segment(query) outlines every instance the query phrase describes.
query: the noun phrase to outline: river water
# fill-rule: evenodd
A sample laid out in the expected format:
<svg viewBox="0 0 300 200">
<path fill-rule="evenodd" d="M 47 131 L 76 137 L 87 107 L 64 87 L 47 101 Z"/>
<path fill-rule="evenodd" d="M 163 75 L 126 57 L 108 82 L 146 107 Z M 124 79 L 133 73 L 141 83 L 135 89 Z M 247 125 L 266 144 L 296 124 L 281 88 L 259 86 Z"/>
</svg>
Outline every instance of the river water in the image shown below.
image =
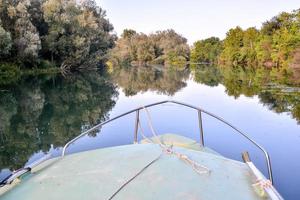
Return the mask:
<svg viewBox="0 0 300 200">
<path fill-rule="evenodd" d="M 300 199 L 300 163 L 299 159 L 300 147 L 300 89 L 296 87 L 286 86 L 267 81 L 263 72 L 246 72 L 240 69 L 233 71 L 225 71 L 216 67 L 201 66 L 190 69 L 180 69 L 156 67 L 130 67 L 111 70 L 108 74 L 100 76 L 96 73 L 88 74 L 79 74 L 68 78 L 52 75 L 47 75 L 36 77 L 26 77 L 10 86 L 1 87 L 0 96 L 0 171 L 0 178 L 7 176 L 10 172 L 36 160 L 49 151 L 54 157 L 60 155 L 63 145 L 68 141 L 92 126 L 136 107 L 164 100 L 174 100 L 184 102 L 204 109 L 225 119 L 246 133 L 268 151 L 271 157 L 274 181 L 275 186 L 285 199 Z M 232 159 L 241 160 L 241 152 L 248 151 L 254 162 L 263 173 L 268 177 L 264 155 L 246 140 L 227 126 L 204 114 L 203 119 L 204 136 L 205 145 Z M 149 109 L 155 129 L 159 134 L 168 133 L 174 133 L 190 137 L 199 141 L 199 130 L 196 111 L 178 105 L 166 104 Z M 134 113 L 102 127 L 98 130 L 79 140 L 67 149 L 67 153 L 71 153 L 110 146 L 129 144 L 133 142 L 134 134 Z M 151 132 L 147 126 L 145 113 L 141 112 L 141 120 L 147 136 L 151 136 Z"/>
</svg>

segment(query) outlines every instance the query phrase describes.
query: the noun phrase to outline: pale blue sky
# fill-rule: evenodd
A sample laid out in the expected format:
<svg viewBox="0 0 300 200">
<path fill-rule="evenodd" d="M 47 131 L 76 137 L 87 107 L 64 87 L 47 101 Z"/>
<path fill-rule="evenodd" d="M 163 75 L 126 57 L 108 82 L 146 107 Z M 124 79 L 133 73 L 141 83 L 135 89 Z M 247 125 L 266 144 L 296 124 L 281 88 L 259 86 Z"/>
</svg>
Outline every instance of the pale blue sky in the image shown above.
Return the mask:
<svg viewBox="0 0 300 200">
<path fill-rule="evenodd" d="M 216 36 L 223 39 L 229 29 L 238 25 L 244 28 L 253 26 L 260 27 L 261 23 L 283 11 L 291 11 L 300 8 L 300 0 L 213 0 L 149 0 L 96 0 L 98 4 L 107 11 L 107 16 L 110 20 L 118 34 L 122 33 L 124 28 L 132 28 L 139 32 L 150 33 L 158 30 L 162 30 L 171 28 L 187 38 L 190 44 L 197 40 L 206 38 L 212 36 Z"/>
</svg>

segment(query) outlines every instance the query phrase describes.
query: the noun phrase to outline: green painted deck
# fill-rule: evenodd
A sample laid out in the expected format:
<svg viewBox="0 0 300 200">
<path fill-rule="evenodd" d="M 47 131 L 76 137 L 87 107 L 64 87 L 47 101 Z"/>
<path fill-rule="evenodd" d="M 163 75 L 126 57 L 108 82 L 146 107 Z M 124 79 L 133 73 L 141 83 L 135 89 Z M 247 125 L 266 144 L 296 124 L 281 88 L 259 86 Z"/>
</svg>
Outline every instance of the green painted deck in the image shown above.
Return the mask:
<svg viewBox="0 0 300 200">
<path fill-rule="evenodd" d="M 0 197 L 1 200 L 81 200 L 106 200 L 128 180 L 153 160 L 161 154 L 161 148 L 156 144 L 135 144 L 95 150 L 83 152 L 65 156 L 64 158 L 53 160 L 51 164 L 34 170 L 34 173 L 23 177 L 20 183 Z M 235 200 L 250 200 L 263 199 L 254 192 L 252 185 L 254 180 L 247 166 L 243 163 L 228 159 L 209 150 L 201 147 L 193 141 L 185 141 L 184 144 L 191 144 L 189 145 L 174 145 L 175 150 L 186 155 L 190 158 L 207 167 L 211 170 L 211 174 L 197 174 L 192 167 L 173 155 L 162 154 L 163 156 L 138 176 L 116 195 L 114 199 L 143 200 L 180 200 L 184 199 L 195 200 Z M 186 148 L 192 144 L 193 148 Z"/>
</svg>

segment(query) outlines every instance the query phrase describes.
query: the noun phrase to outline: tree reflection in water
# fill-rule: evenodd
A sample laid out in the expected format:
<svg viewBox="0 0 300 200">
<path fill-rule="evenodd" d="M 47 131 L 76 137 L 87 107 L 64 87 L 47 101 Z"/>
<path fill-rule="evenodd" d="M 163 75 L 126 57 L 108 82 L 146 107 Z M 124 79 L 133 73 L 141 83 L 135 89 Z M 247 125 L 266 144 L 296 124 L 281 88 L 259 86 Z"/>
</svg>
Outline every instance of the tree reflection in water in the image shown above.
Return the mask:
<svg viewBox="0 0 300 200">
<path fill-rule="evenodd" d="M 123 90 L 126 96 L 132 96 L 138 93 L 138 92 L 155 91 L 161 94 L 172 96 L 179 90 L 187 86 L 185 81 L 189 78 L 189 72 L 188 68 L 178 68 L 170 66 L 168 67 L 164 67 L 158 66 L 154 67 L 148 66 L 126 66 L 122 67 L 115 68 L 111 74 L 113 81 L 119 85 Z"/>
<path fill-rule="evenodd" d="M 0 163 L 1 168 L 17 169 L 25 164 L 31 155 L 41 150 L 47 152 L 52 147 L 56 148 L 64 145 L 68 141 L 86 128 L 103 121 L 108 118 L 108 113 L 115 104 L 117 93 L 114 85 L 110 83 L 100 76 L 96 74 L 82 74 L 66 79 L 59 77 L 28 78 L 17 85 L 1 90 L 0 101 Z"/>
<path fill-rule="evenodd" d="M 197 66 L 193 65 L 195 66 L 191 66 L 191 72 L 193 76 L 194 81 L 203 84 L 211 86 L 216 86 L 220 84 L 224 85 L 226 89 L 226 93 L 230 96 L 237 98 L 241 95 L 245 96 L 250 97 L 257 95 L 259 98 L 261 103 L 266 106 L 271 110 L 277 113 L 287 112 L 300 123 L 300 87 L 290 87 L 282 85 L 278 83 L 273 79 L 270 71 L 262 68 L 256 69 L 246 69 L 242 67 L 221 67 L 202 65 Z"/>
<path fill-rule="evenodd" d="M 109 77 L 100 76 L 96 73 L 90 74 L 77 74 L 67 79 L 57 76 L 32 77 L 24 78 L 16 85 L 0 87 L 0 163 L 1 169 L 16 169 L 22 167 L 34 153 L 41 151 L 46 152 L 52 147 L 56 148 L 60 147 L 85 129 L 108 118 L 108 113 L 114 106 L 118 95 L 115 84 L 119 86 L 124 92 L 126 96 L 132 96 L 140 92 L 153 91 L 157 93 L 172 96 L 181 89 L 187 86 L 187 81 L 192 79 L 196 82 L 213 87 L 220 84 L 224 85 L 227 94 L 236 98 L 242 95 L 249 97 L 258 96 L 260 102 L 276 113 L 287 112 L 300 123 L 300 88 L 280 85 L 272 77 L 270 71 L 262 69 L 246 69 L 242 67 L 224 68 L 206 65 L 202 66 L 192 65 L 183 69 L 179 69 L 175 67 L 145 66 L 147 67 L 138 66 L 116 67 L 110 70 Z"/>
</svg>

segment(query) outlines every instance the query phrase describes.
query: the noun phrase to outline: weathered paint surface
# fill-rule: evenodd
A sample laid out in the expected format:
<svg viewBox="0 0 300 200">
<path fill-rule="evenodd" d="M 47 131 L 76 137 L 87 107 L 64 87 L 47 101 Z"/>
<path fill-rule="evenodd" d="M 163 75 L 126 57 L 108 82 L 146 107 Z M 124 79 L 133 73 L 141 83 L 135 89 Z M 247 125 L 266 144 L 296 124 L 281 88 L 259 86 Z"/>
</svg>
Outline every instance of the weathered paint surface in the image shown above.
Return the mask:
<svg viewBox="0 0 300 200">
<path fill-rule="evenodd" d="M 57 160 L 52 164 L 26 177 L 16 186 L 1 197 L 1 200 L 15 200 L 19 199 L 26 200 L 63 200 L 67 199 L 78 200 L 86 199 L 91 200 L 107 199 L 127 181 L 145 166 L 161 154 L 161 150 L 158 144 L 136 144 L 102 149 L 73 154 Z M 186 155 L 195 161 L 207 167 L 211 170 L 211 174 L 199 174 L 195 172 L 191 166 L 174 156 L 165 154 L 156 162 L 148 168 L 116 195 L 114 199 L 147 200 L 153 199 L 174 200 L 188 199 L 193 200 L 237 199 L 250 200 L 261 199 L 254 191 L 252 185 L 253 179 L 248 168 L 245 164 L 225 158 L 214 153 L 208 152 L 202 148 L 195 149 L 191 148 L 185 148 L 176 146 L 175 150 Z"/>
</svg>

